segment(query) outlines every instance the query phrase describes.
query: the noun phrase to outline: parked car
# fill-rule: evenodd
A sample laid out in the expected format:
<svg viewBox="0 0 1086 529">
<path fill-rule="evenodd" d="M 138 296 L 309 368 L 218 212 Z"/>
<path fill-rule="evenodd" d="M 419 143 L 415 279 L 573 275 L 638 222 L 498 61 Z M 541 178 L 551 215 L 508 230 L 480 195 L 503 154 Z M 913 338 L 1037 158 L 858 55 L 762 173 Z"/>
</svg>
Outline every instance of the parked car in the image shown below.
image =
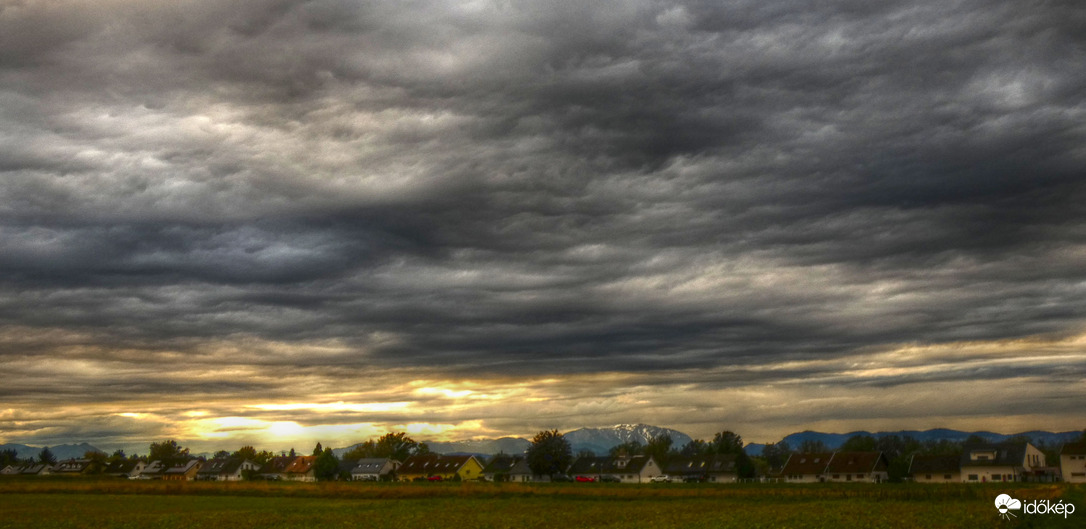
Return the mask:
<svg viewBox="0 0 1086 529">
<path fill-rule="evenodd" d="M 707 482 L 706 478 L 702 476 L 687 476 L 682 480 L 686 483 L 698 483 Z"/>
<path fill-rule="evenodd" d="M 594 482 L 597 480 L 594 477 L 578 475 L 575 479 L 576 482 Z"/>
<path fill-rule="evenodd" d="M 659 475 L 657 476 L 650 477 L 650 481 L 654 483 L 671 483 L 671 478 L 666 475 Z"/>
<path fill-rule="evenodd" d="M 427 478 L 428 481 L 433 482 L 441 481 L 443 480 L 442 476 L 438 475 L 434 475 L 436 476 L 431 476 Z"/>
<path fill-rule="evenodd" d="M 556 475 L 551 478 L 551 482 L 573 482 L 574 479 L 567 475 Z"/>
<path fill-rule="evenodd" d="M 622 481 L 618 477 L 611 475 L 604 475 L 599 478 L 599 482 L 615 483 L 619 483 Z"/>
</svg>

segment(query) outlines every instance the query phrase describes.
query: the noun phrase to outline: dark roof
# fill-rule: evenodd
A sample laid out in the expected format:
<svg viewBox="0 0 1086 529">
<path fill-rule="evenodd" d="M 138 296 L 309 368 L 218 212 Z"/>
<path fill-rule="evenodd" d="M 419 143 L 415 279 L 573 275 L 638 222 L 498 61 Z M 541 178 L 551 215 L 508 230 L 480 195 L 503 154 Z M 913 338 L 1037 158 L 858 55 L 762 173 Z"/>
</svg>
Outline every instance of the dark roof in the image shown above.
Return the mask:
<svg viewBox="0 0 1086 529">
<path fill-rule="evenodd" d="M 679 476 L 700 476 L 712 474 L 736 474 L 736 454 L 716 454 L 703 456 L 678 458 L 671 461 L 664 470 L 665 474 Z"/>
<path fill-rule="evenodd" d="M 207 461 L 197 473 L 203 475 L 230 475 L 235 474 L 244 462 L 244 460 L 237 458 L 218 458 Z"/>
<path fill-rule="evenodd" d="M 883 453 L 878 451 L 868 452 L 839 451 L 834 453 L 829 463 L 826 468 L 826 473 L 839 473 L 843 474 L 864 473 L 879 471 L 886 471 L 888 467 L 888 462 Z"/>
<path fill-rule="evenodd" d="M 451 455 L 428 454 L 424 455 L 418 455 L 409 457 L 398 470 L 399 474 L 437 474 L 452 473 L 456 472 L 468 462 L 473 457 L 469 455 L 461 455 L 457 456 Z"/>
<path fill-rule="evenodd" d="M 351 472 L 354 473 L 364 474 L 369 473 L 378 473 L 392 460 L 385 458 L 364 458 L 352 463 Z"/>
<path fill-rule="evenodd" d="M 259 473 L 264 474 L 271 474 L 284 472 L 290 465 L 297 456 L 276 456 L 267 462 L 264 466 L 260 468 Z"/>
<path fill-rule="evenodd" d="M 1080 441 L 1082 442 L 1064 444 L 1060 451 L 1060 455 L 1086 455 L 1086 441 Z"/>
<path fill-rule="evenodd" d="M 995 466 L 1022 466 L 1025 460 L 1026 448 L 1029 443 L 1021 442 L 1007 442 L 1005 443 L 987 443 L 967 444 L 963 446 L 963 451 L 960 461 L 960 467 Z M 990 454 L 990 458 L 986 460 L 974 459 L 973 454 L 982 454 L 985 453 Z"/>
<path fill-rule="evenodd" d="M 614 457 L 580 457 L 571 466 L 568 473 L 584 475 L 599 474 L 626 474 L 639 473 L 649 460 L 650 456 L 635 456 L 630 458 Z"/>
<path fill-rule="evenodd" d="M 781 474 L 786 476 L 797 475 L 823 474 L 829 463 L 834 453 L 827 452 L 823 453 L 795 453 L 790 456 L 783 468 Z"/>
<path fill-rule="evenodd" d="M 487 474 L 502 474 L 510 472 L 512 469 L 523 457 L 519 456 L 503 455 L 500 454 L 493 457 L 489 463 L 484 468 L 482 473 Z"/>
<path fill-rule="evenodd" d="M 913 456 L 910 465 L 909 474 L 943 474 L 960 472 L 959 464 L 960 460 L 959 456 L 949 455 L 918 455 Z"/>
<path fill-rule="evenodd" d="M 138 459 L 126 459 L 124 460 L 118 460 L 109 464 L 103 472 L 107 474 L 124 474 L 131 473 L 140 462 Z"/>
<path fill-rule="evenodd" d="M 87 459 L 69 459 L 58 463 L 52 467 L 51 471 L 55 473 L 82 473 L 90 466 L 91 461 Z"/>
</svg>

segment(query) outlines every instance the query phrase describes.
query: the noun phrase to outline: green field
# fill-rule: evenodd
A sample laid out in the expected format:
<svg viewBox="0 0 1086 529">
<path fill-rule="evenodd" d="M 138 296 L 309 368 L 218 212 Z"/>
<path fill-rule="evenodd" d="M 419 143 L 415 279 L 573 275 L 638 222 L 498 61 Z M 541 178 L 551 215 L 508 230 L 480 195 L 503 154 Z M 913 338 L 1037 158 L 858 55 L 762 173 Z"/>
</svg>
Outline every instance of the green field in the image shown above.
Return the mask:
<svg viewBox="0 0 1086 529">
<path fill-rule="evenodd" d="M 1084 486 L 1052 485 L 962 485 L 828 484 L 806 485 L 764 484 L 737 485 L 487 484 L 427 484 L 175 483 L 110 480 L 40 479 L 0 479 L 0 528 L 240 528 L 547 528 L 552 527 L 653 528 L 901 528 L 1086 527 L 1086 506 Z M 1000 519 L 992 501 L 1002 492 L 1023 500 L 1044 499 L 1070 501 L 1080 510 L 1069 518 L 1022 514 L 1010 522 Z"/>
</svg>

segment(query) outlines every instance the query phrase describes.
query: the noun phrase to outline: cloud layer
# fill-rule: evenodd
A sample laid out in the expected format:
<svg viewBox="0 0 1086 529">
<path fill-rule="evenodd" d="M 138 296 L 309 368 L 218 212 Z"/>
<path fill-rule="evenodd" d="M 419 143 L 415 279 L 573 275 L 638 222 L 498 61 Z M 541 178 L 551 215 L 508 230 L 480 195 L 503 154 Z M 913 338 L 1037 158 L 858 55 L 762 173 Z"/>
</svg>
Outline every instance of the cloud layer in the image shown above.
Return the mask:
<svg viewBox="0 0 1086 529">
<path fill-rule="evenodd" d="M 642 418 L 708 435 L 725 420 L 770 436 L 815 423 L 865 424 L 891 418 L 905 426 L 933 415 L 966 422 L 998 417 L 992 403 L 1036 427 L 1075 428 L 1081 414 L 1060 401 L 1086 373 L 1080 338 L 1086 313 L 1086 164 L 1084 16 L 1074 2 L 783 3 L 745 2 L 408 2 L 322 1 L 46 2 L 29 0 L 0 6 L 0 367 L 17 381 L 0 390 L 0 437 L 42 440 L 66 435 L 107 440 L 162 433 L 185 417 L 233 417 L 304 425 L 449 424 L 457 434 L 530 433 L 533 414 L 571 427 Z M 412 380 L 443 386 L 520 388 L 487 406 L 418 399 Z M 988 400 L 916 409 L 900 396 L 963 389 Z M 358 407 L 339 412 L 251 408 L 257 404 L 331 404 L 411 403 L 390 412 Z M 864 373 L 889 351 L 897 351 L 877 377 Z M 802 404 L 829 397 L 847 399 L 828 408 Z M 659 402 L 706 400 L 692 410 Z M 161 423 L 116 414 L 159 413 Z M 1001 349 L 1003 361 L 967 351 Z"/>
</svg>

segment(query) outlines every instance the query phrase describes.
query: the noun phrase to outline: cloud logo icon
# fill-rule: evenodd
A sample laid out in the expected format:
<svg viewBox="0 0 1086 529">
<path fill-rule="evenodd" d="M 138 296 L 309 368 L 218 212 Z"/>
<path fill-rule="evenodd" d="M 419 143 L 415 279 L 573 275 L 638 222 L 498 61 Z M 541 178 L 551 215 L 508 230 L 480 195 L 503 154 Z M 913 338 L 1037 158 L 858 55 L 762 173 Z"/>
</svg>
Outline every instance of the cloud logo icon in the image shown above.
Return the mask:
<svg viewBox="0 0 1086 529">
<path fill-rule="evenodd" d="M 1008 520 L 1012 517 L 1016 517 L 1016 515 L 1011 512 L 1013 510 L 1021 510 L 1022 506 L 1021 501 L 1013 498 L 1007 494 L 1001 494 L 995 498 L 995 506 L 999 512 L 1001 517 Z"/>
</svg>

